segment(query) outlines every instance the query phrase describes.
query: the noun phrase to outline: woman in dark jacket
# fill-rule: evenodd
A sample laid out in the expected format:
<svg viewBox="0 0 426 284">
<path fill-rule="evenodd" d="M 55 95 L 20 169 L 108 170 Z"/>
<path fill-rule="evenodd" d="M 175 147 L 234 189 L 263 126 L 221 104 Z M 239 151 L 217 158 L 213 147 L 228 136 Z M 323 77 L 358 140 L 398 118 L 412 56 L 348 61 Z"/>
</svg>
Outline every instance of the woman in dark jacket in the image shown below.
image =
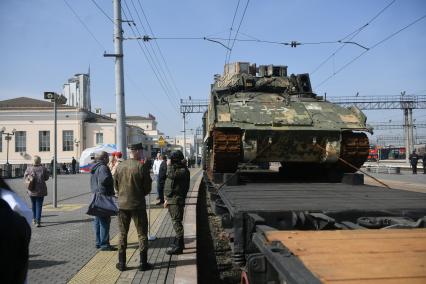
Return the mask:
<svg viewBox="0 0 426 284">
<path fill-rule="evenodd" d="M 49 178 L 49 173 L 47 169 L 41 163 L 41 158 L 38 156 L 34 156 L 34 164 L 26 169 L 24 176 L 24 180 L 28 178 L 28 176 L 32 176 L 33 178 L 34 187 L 32 191 L 28 190 L 28 193 L 31 199 L 32 204 L 33 218 L 33 222 L 37 227 L 41 227 L 41 216 L 44 197 L 47 196 L 47 189 L 46 182 Z"/>
<path fill-rule="evenodd" d="M 91 169 L 91 191 L 93 194 L 97 193 L 102 194 L 108 196 L 113 196 L 114 194 L 113 178 L 110 170 L 107 165 L 109 158 L 107 152 L 102 151 L 95 154 L 95 162 Z M 109 239 L 109 233 L 110 229 L 111 217 L 109 216 L 94 216 L 94 225 L 96 241 L 96 247 L 104 251 L 111 251 L 116 249 L 111 247 Z"/>
</svg>

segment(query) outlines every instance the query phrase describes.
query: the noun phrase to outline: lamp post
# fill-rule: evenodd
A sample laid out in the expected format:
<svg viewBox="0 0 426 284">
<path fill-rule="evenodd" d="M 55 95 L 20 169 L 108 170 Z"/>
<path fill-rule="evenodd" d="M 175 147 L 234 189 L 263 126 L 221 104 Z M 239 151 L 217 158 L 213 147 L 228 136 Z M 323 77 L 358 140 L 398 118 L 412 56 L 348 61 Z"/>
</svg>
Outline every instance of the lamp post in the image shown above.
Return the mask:
<svg viewBox="0 0 426 284">
<path fill-rule="evenodd" d="M 57 104 L 61 105 L 65 104 L 67 100 L 65 96 L 58 94 L 54 92 L 44 92 L 44 99 L 52 100 L 50 101 L 53 102 L 54 112 L 54 151 L 53 166 L 52 173 L 54 181 L 53 184 L 53 207 L 56 208 L 57 206 Z"/>
<path fill-rule="evenodd" d="M 74 139 L 74 143 L 76 147 L 76 158 L 79 159 L 79 147 L 80 141 L 76 139 Z"/>
<path fill-rule="evenodd" d="M 6 163 L 5 176 L 7 178 L 11 177 L 11 169 L 9 163 L 9 143 L 12 138 L 13 134 L 14 136 L 15 134 L 16 129 L 13 129 L 11 133 L 5 132 L 5 127 L 3 127 L 1 131 L 0 130 L 1 135 L 5 135 L 5 139 L 7 143 L 6 159 Z"/>
</svg>

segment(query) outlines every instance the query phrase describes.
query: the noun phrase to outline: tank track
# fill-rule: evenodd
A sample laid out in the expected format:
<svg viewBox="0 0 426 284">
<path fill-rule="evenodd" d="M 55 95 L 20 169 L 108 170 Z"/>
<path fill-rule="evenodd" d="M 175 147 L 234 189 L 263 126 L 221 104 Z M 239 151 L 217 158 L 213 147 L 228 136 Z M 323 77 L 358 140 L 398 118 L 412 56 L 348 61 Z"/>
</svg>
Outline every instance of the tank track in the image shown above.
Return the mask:
<svg viewBox="0 0 426 284">
<path fill-rule="evenodd" d="M 365 133 L 343 132 L 342 135 L 341 149 L 341 153 L 340 158 L 346 161 L 351 164 L 357 168 L 360 168 L 368 158 L 369 148 L 369 141 L 367 136 Z M 342 169 L 346 173 L 352 173 L 357 171 L 340 161 L 338 167 Z"/>
<path fill-rule="evenodd" d="M 210 168 L 213 173 L 232 173 L 236 171 L 241 157 L 241 132 L 238 130 L 229 130 L 225 131 L 221 130 L 214 130 L 212 135 L 213 139 L 213 144 L 210 164 Z"/>
</svg>

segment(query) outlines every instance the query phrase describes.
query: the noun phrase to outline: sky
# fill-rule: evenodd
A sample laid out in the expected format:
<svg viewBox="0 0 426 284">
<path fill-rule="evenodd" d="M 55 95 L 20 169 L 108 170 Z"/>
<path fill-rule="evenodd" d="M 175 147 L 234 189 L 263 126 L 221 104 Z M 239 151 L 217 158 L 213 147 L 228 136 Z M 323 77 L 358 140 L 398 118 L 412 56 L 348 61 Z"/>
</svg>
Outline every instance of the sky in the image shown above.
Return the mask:
<svg viewBox="0 0 426 284">
<path fill-rule="evenodd" d="M 178 108 L 180 98 L 207 99 L 214 74 L 222 73 L 228 49 L 219 44 L 201 38 L 223 38 L 223 44 L 232 48 L 230 62 L 241 61 L 262 64 L 287 65 L 289 73 L 309 73 L 315 93 L 322 95 L 326 92 L 328 97 L 352 96 L 357 93 L 361 96 L 393 96 L 405 91 L 409 94 L 426 96 L 426 17 L 376 46 L 381 41 L 426 14 L 426 1 L 418 0 L 328 0 L 291 1 L 287 0 L 222 0 L 210 1 L 188 0 L 177 1 L 151 0 L 122 0 L 124 20 L 134 20 L 133 31 L 127 23 L 123 23 L 124 37 L 133 37 L 140 34 L 159 38 L 148 42 L 129 39 L 124 41 L 125 102 L 127 115 L 146 115 L 150 113 L 157 117 L 159 130 L 170 136 L 181 134 L 182 118 Z M 42 99 L 44 90 L 62 92 L 62 85 L 75 74 L 87 72 L 90 65 L 92 109 L 101 108 L 103 113 L 115 112 L 114 60 L 103 56 L 104 52 L 114 54 L 112 14 L 112 0 L 0 0 L 0 53 L 2 57 L 0 72 L 0 100 L 24 96 Z M 390 121 L 402 124 L 402 110 L 389 111 L 365 111 L 369 122 Z M 280 44 L 239 41 L 232 42 L 233 38 L 285 42 L 295 41 L 305 43 L 294 48 Z M 192 114 L 188 116 L 187 129 L 195 129 L 201 125 L 201 115 Z M 330 55 L 343 44 L 336 42 L 361 29 L 351 40 L 357 44 L 346 44 L 334 56 Z M 426 121 L 426 110 L 414 110 L 413 115 L 417 122 Z M 402 130 L 375 131 L 377 135 L 400 135 Z M 426 129 L 417 129 L 417 135 L 426 135 Z M 234 18 L 234 22 L 229 43 L 228 39 Z M 343 67 L 359 55 L 358 59 Z M 330 56 L 330 60 L 319 66 Z"/>
</svg>

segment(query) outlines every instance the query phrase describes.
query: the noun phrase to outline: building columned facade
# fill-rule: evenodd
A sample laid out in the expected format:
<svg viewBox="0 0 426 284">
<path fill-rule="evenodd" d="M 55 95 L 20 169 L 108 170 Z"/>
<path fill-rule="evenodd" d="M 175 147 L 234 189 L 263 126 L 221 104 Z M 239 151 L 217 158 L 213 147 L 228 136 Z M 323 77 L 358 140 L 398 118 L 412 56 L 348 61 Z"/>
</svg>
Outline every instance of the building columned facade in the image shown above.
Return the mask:
<svg viewBox="0 0 426 284">
<path fill-rule="evenodd" d="M 31 163 L 34 155 L 40 156 L 43 163 L 48 163 L 52 160 L 54 151 L 54 124 L 53 103 L 25 97 L 0 101 L 0 130 L 1 134 L 0 145 L 0 164 L 26 164 Z M 57 109 L 57 155 L 59 163 L 69 163 L 74 156 L 77 160 L 84 149 L 101 144 L 116 144 L 116 120 L 107 116 L 99 115 L 78 107 L 65 105 L 60 105 Z M 139 126 L 127 124 L 126 129 L 128 143 L 136 143 L 141 142 L 145 145 L 147 152 L 151 152 L 152 144 L 149 138 Z"/>
</svg>

